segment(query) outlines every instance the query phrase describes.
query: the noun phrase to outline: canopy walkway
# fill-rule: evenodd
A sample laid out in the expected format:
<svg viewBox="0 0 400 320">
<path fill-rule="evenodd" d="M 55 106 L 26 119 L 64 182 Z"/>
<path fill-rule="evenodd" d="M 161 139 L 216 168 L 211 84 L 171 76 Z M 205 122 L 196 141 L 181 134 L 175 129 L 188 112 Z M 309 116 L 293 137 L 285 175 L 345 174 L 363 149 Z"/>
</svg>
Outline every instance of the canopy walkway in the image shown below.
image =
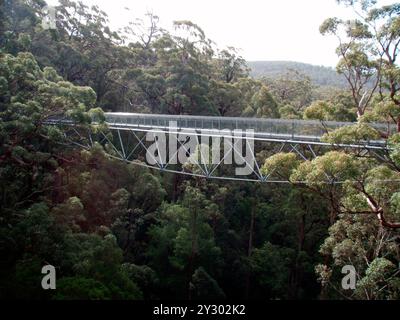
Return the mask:
<svg viewBox="0 0 400 320">
<path fill-rule="evenodd" d="M 270 155 L 280 152 L 294 152 L 302 159 L 309 160 L 330 150 L 345 149 L 352 149 L 361 156 L 370 156 L 388 159 L 386 140 L 377 140 L 359 141 L 346 144 L 334 144 L 326 142 L 321 138 L 328 132 L 346 126 L 354 125 L 354 123 L 328 121 L 275 119 L 227 117 L 174 115 L 126 113 L 105 113 L 106 123 L 112 136 L 104 132 L 84 132 L 70 120 L 60 119 L 47 120 L 48 124 L 67 125 L 69 129 L 67 135 L 73 143 L 85 148 L 91 148 L 95 142 L 105 145 L 111 157 L 162 171 L 208 178 L 213 179 L 287 183 L 275 177 L 262 175 L 261 169 L 263 158 L 256 156 L 261 152 Z M 169 139 L 174 139 L 179 148 L 184 148 L 188 156 L 194 152 L 193 148 L 185 149 L 185 142 L 179 138 L 183 131 L 186 136 L 195 137 L 199 143 L 205 138 L 213 138 L 231 140 L 229 148 L 225 150 L 219 163 L 209 163 L 203 159 L 193 161 L 198 170 L 189 170 L 182 164 L 171 162 L 171 158 L 176 158 L 176 154 L 161 158 L 157 143 L 157 151 L 150 164 L 146 160 L 146 155 L 149 151 L 149 143 L 146 138 L 146 134 L 151 133 L 154 137 L 163 134 L 169 134 Z M 240 160 L 238 164 L 249 171 L 247 175 L 238 175 L 232 165 L 227 165 L 223 162 L 227 157 L 227 152 L 230 157 Z M 396 132 L 396 127 L 380 123 L 369 124 L 377 130 L 384 132 Z M 155 138 L 150 144 L 154 144 Z"/>
</svg>

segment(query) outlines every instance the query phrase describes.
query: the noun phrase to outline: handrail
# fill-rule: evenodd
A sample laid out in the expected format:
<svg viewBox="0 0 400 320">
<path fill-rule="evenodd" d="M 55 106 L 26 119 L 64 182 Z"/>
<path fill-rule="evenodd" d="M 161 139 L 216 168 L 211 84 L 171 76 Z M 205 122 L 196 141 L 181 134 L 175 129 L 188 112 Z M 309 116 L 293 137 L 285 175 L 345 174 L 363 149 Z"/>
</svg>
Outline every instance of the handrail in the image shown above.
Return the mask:
<svg viewBox="0 0 400 320">
<path fill-rule="evenodd" d="M 356 122 L 323 121 L 313 120 L 283 119 L 255 118 L 233 117 L 194 116 L 190 115 L 176 115 L 154 114 L 128 113 L 105 113 L 106 122 L 111 124 L 116 123 L 123 125 L 159 126 L 168 127 L 170 121 L 176 121 L 178 128 L 207 129 L 243 129 L 241 130 L 252 129 L 258 133 L 268 133 L 287 134 L 293 137 L 297 135 L 318 137 L 322 137 L 326 132 L 327 129 L 333 130 L 341 127 L 355 125 Z M 382 123 L 367 123 L 372 127 L 379 130 L 387 130 L 391 133 L 397 132 L 397 125 L 390 125 Z"/>
</svg>

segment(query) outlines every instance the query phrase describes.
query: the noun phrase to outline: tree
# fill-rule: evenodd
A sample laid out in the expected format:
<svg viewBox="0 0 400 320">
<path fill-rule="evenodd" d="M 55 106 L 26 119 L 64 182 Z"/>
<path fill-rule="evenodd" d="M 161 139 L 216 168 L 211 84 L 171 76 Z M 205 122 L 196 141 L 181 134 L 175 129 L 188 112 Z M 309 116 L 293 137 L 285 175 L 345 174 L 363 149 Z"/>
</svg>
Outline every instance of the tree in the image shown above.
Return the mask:
<svg viewBox="0 0 400 320">
<path fill-rule="evenodd" d="M 343 296 L 348 297 L 351 293 L 342 291 L 336 283 L 342 278 L 338 272 L 344 266 L 350 264 L 356 268 L 360 287 L 356 293 L 357 298 L 369 299 L 396 296 L 398 292 L 396 274 L 393 266 L 397 261 L 394 253 L 397 249 L 393 235 L 399 227 L 396 202 L 398 171 L 385 164 L 378 165 L 375 160 L 359 158 L 354 155 L 336 151 L 332 151 L 311 161 L 299 162 L 294 154 L 278 154 L 267 159 L 262 169 L 265 174 L 275 174 L 299 187 L 307 189 L 318 195 L 327 202 L 330 222 L 329 236 L 319 251 L 325 255 L 326 259 L 333 258 L 333 264 L 329 267 L 329 262 L 319 265 L 316 269 L 322 285 L 325 299 L 328 287 L 340 292 Z M 348 135 L 354 139 L 354 132 Z"/>
<path fill-rule="evenodd" d="M 337 18 L 328 18 L 321 26 L 319 31 L 323 34 L 333 34 L 338 38 L 339 44 L 337 52 L 341 58 L 337 67 L 338 72 L 344 75 L 350 87 L 354 102 L 357 107 L 357 117 L 363 116 L 371 104 L 374 94 L 378 88 L 381 99 L 388 98 L 398 107 L 400 103 L 396 97 L 399 89 L 398 82 L 398 68 L 396 61 L 399 50 L 400 38 L 400 27 L 398 14 L 400 10 L 398 3 L 377 8 L 374 1 L 338 1 L 352 7 L 357 15 L 358 19 L 344 21 Z M 391 117 L 395 123 L 399 123 L 399 118 Z M 346 39 L 341 38 L 343 28 Z M 383 89 L 387 89 L 390 93 L 385 93 Z"/>
<path fill-rule="evenodd" d="M 159 27 L 159 17 L 151 12 L 147 12 L 145 15 L 147 22 L 139 18 L 135 19 L 135 21 L 129 23 L 129 25 L 122 30 L 125 34 L 126 41 L 130 41 L 139 42 L 142 48 L 146 50 L 152 49 L 151 48 L 152 43 L 160 37 L 165 31 Z M 143 61 L 145 65 L 147 61 Z"/>
<path fill-rule="evenodd" d="M 104 285 L 106 293 L 109 292 L 110 299 L 142 299 L 142 293 L 134 282 L 130 279 L 128 274 L 122 265 L 123 261 L 122 251 L 117 245 L 116 239 L 113 235 L 109 234 L 103 237 L 93 234 L 66 234 L 64 251 L 66 251 L 68 259 L 62 262 L 61 269 L 74 270 L 79 280 L 82 277 L 88 279 L 92 279 Z M 65 283 L 65 288 L 61 291 L 60 295 L 64 295 L 63 291 L 71 290 L 67 287 L 75 285 L 73 280 Z"/>
<path fill-rule="evenodd" d="M 307 106 L 311 101 L 312 95 L 312 91 L 313 87 L 310 78 L 304 74 L 296 70 L 288 69 L 286 73 L 275 79 L 264 79 L 265 83 L 272 95 L 279 105 L 290 105 L 298 112 Z"/>
<path fill-rule="evenodd" d="M 317 265 L 316 270 L 320 280 L 323 284 L 324 292 L 332 297 L 338 296 L 342 298 L 351 299 L 361 299 L 365 300 L 378 299 L 396 299 L 399 293 L 398 277 L 398 273 L 395 266 L 398 262 L 397 253 L 397 245 L 393 238 L 393 232 L 380 227 L 376 220 L 367 215 L 341 215 L 339 219 L 329 230 L 329 237 L 325 239 L 320 251 L 325 257 L 330 258 L 325 265 Z M 340 271 L 344 265 L 350 265 L 354 267 L 356 272 L 356 291 L 343 289 L 340 284 L 343 275 Z"/>
<path fill-rule="evenodd" d="M 217 72 L 220 74 L 221 80 L 227 83 L 232 83 L 238 81 L 238 79 L 248 77 L 249 69 L 246 62 L 243 57 L 239 56 L 237 50 L 232 47 L 228 47 L 228 48 L 220 51 L 217 61 L 217 65 L 220 70 Z"/>
<path fill-rule="evenodd" d="M 21 53 L 15 57 L 7 54 L 0 57 L 1 72 L 2 76 L 0 78 L 2 95 L 0 99 L 0 105 L 2 121 L 0 125 L 1 135 L 1 153 L 0 162 L 4 172 L 2 178 L 15 182 L 11 184 L 2 183 L 2 210 L 12 210 L 16 207 L 23 206 L 47 191 L 52 180 L 51 172 L 54 172 L 58 165 L 57 159 L 52 152 L 62 140 L 62 133 L 58 128 L 51 126 L 45 126 L 44 122 L 51 117 L 69 115 L 78 121 L 85 123 L 90 123 L 89 109 L 94 107 L 96 95 L 92 89 L 85 87 L 77 87 L 67 82 L 61 81 L 52 68 L 46 68 L 42 71 L 32 55 L 28 53 Z"/>
<path fill-rule="evenodd" d="M 109 291 L 101 282 L 94 280 L 90 278 L 78 277 L 65 277 L 58 280 L 57 287 L 57 291 L 54 299 L 57 300 L 108 300 L 112 297 Z"/>
<path fill-rule="evenodd" d="M 279 115 L 278 110 L 278 106 L 277 104 L 268 90 L 266 86 L 262 86 L 259 91 L 255 93 L 251 100 L 250 105 L 244 110 L 243 115 L 261 118 L 277 118 Z"/>
<path fill-rule="evenodd" d="M 224 299 L 225 295 L 221 288 L 219 287 L 217 282 L 205 271 L 203 267 L 199 267 L 194 273 L 192 277 L 191 284 L 191 290 L 194 299 L 204 300 L 202 299 L 211 300 L 215 300 Z"/>
<path fill-rule="evenodd" d="M 212 80 L 210 87 L 210 100 L 215 107 L 218 111 L 218 116 L 240 116 L 243 109 L 241 93 L 235 84 L 227 83 L 220 81 L 216 81 Z"/>
<path fill-rule="evenodd" d="M 294 254 L 293 250 L 287 249 L 282 249 L 267 242 L 261 249 L 255 249 L 251 257 L 251 265 L 255 273 L 259 278 L 259 282 L 266 290 L 265 294 L 272 299 L 278 296 L 281 297 L 286 295 L 287 283 L 289 282 L 290 268 L 290 264 L 292 263 Z"/>
<path fill-rule="evenodd" d="M 168 278 L 163 286 L 175 283 L 177 291 L 174 294 L 181 297 L 186 293 L 186 297 L 191 298 L 190 282 L 194 272 L 198 266 L 202 266 L 211 272 L 216 272 L 219 264 L 220 249 L 216 245 L 214 239 L 213 231 L 207 221 L 212 212 L 216 209 L 204 196 L 198 189 L 188 186 L 187 185 L 183 198 L 179 204 L 171 205 L 163 205 L 161 213 L 160 224 L 152 227 L 149 232 L 151 239 L 150 247 L 148 254 L 150 258 L 152 267 L 159 272 L 162 272 L 163 276 Z M 169 268 L 160 269 L 166 259 L 168 262 Z M 169 270 L 174 271 L 171 273 L 163 274 Z"/>
<path fill-rule="evenodd" d="M 318 276 L 322 285 L 321 298 L 393 299 L 399 297 L 398 262 L 400 135 L 376 130 L 368 122 L 396 123 L 400 113 L 398 106 L 398 5 L 376 8 L 371 1 L 364 1 L 357 22 L 329 20 L 322 29 L 333 33 L 344 27 L 348 37 L 339 50 L 342 59 L 337 68 L 351 80 L 356 92 L 326 89 L 315 92 L 306 67 L 293 64 L 299 71 L 290 70 L 279 78 L 257 80 L 249 77 L 246 63 L 235 48 L 219 50 L 199 26 L 189 21 L 176 21 L 171 32 L 160 29 L 158 17 L 151 13 L 129 25 L 124 31 L 111 31 L 106 13 L 77 1 L 62 0 L 58 8 L 57 27 L 54 31 L 41 28 L 44 2 L 40 0 L 1 1 L 0 20 L 0 254 L 0 296 L 9 298 L 68 299 L 190 299 L 223 298 L 316 299 L 319 293 Z M 139 162 L 127 163 L 114 159 L 110 144 L 101 140 L 86 151 L 70 143 L 71 132 L 92 130 L 95 141 L 102 129 L 109 139 L 102 109 L 112 111 L 308 119 L 355 121 L 357 110 L 363 113 L 357 124 L 326 132 L 322 140 L 332 145 L 362 143 L 368 140 L 388 139 L 388 154 L 346 148 L 331 151 L 305 162 L 294 153 L 277 153 L 268 145 L 255 157 L 266 158 L 260 172 L 271 179 L 285 180 L 286 184 L 253 184 L 243 181 L 226 182 L 152 171 Z M 203 171 L 195 163 L 213 155 L 205 145 L 199 145 L 183 168 L 195 174 L 214 170 L 212 165 L 201 164 Z M 357 288 L 353 293 L 340 289 L 341 268 L 350 263 L 357 268 Z M 49 264 L 57 269 L 57 291 L 45 291 L 40 287 L 41 267 Z M 75 128 L 48 125 L 46 120 L 65 116 L 77 122 Z M 362 1 L 340 1 L 357 7 Z M 122 142 L 131 143 L 127 134 L 121 133 Z M 233 169 L 220 165 L 221 172 Z"/>
</svg>

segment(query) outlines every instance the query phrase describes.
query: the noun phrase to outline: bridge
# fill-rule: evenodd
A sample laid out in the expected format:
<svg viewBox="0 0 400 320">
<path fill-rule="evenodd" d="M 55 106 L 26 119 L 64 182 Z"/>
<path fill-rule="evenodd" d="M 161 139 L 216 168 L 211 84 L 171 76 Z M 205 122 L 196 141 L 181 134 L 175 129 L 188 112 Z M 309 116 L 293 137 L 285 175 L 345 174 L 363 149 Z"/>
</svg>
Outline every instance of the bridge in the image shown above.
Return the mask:
<svg viewBox="0 0 400 320">
<path fill-rule="evenodd" d="M 356 151 L 359 156 L 370 156 L 388 161 L 386 140 L 360 141 L 347 144 L 331 144 L 322 139 L 323 135 L 333 130 L 347 126 L 354 125 L 356 123 L 327 121 L 251 118 L 175 115 L 127 113 L 104 113 L 109 132 L 95 132 L 82 130 L 69 119 L 59 119 L 47 120 L 48 124 L 66 125 L 68 129 L 66 135 L 73 143 L 87 149 L 92 147 L 95 142 L 104 145 L 106 150 L 111 157 L 124 161 L 166 172 L 213 179 L 278 183 L 288 183 L 272 175 L 266 176 L 262 173 L 261 167 L 265 157 L 259 155 L 270 155 L 280 152 L 295 152 L 302 160 L 309 160 L 330 150 L 344 149 Z M 214 139 L 228 141 L 228 145 L 219 161 L 213 162 L 206 160 L 201 147 L 196 151 L 186 145 L 188 135 L 198 141 L 198 146 L 209 138 Z M 169 134 L 169 139 L 174 139 L 174 143 L 190 157 L 193 166 L 188 166 L 170 161 L 177 158 L 178 150 L 168 157 L 161 157 L 158 140 L 162 134 Z M 242 169 L 247 169 L 248 174 L 239 176 L 232 166 L 224 164 L 229 157 L 238 159 Z M 381 132 L 396 132 L 396 126 L 380 123 L 368 124 Z M 151 158 L 151 162 L 145 160 L 149 152 L 149 143 L 157 146 L 156 151 Z M 199 157 L 193 157 L 194 152 L 200 152 Z M 150 132 L 154 139 L 147 139 Z M 246 155 L 242 154 L 245 147 Z M 185 133 L 182 141 L 182 132 Z M 171 146 L 170 142 L 166 145 Z"/>
</svg>

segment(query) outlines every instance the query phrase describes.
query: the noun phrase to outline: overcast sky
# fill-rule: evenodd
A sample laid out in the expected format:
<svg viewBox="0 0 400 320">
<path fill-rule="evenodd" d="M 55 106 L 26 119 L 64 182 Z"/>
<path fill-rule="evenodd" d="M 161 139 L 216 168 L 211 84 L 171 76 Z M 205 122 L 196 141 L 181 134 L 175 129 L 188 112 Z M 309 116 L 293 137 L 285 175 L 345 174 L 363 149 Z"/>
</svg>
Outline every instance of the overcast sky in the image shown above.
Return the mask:
<svg viewBox="0 0 400 320">
<path fill-rule="evenodd" d="M 190 20 L 200 26 L 209 38 L 216 42 L 219 48 L 231 46 L 241 49 L 242 56 L 248 60 L 288 60 L 328 66 L 335 66 L 338 59 L 335 53 L 337 43 L 334 37 L 324 37 L 319 34 L 319 26 L 326 18 L 334 16 L 351 18 L 351 9 L 337 5 L 336 0 L 82 0 L 89 5 L 96 4 L 109 15 L 111 28 L 116 29 L 124 25 L 136 18 L 142 18 L 146 12 L 150 11 L 159 16 L 161 26 L 170 30 L 174 20 Z M 384 4 L 396 2 L 388 0 L 382 0 L 378 3 Z M 58 0 L 46 0 L 50 4 L 56 4 Z"/>
</svg>

